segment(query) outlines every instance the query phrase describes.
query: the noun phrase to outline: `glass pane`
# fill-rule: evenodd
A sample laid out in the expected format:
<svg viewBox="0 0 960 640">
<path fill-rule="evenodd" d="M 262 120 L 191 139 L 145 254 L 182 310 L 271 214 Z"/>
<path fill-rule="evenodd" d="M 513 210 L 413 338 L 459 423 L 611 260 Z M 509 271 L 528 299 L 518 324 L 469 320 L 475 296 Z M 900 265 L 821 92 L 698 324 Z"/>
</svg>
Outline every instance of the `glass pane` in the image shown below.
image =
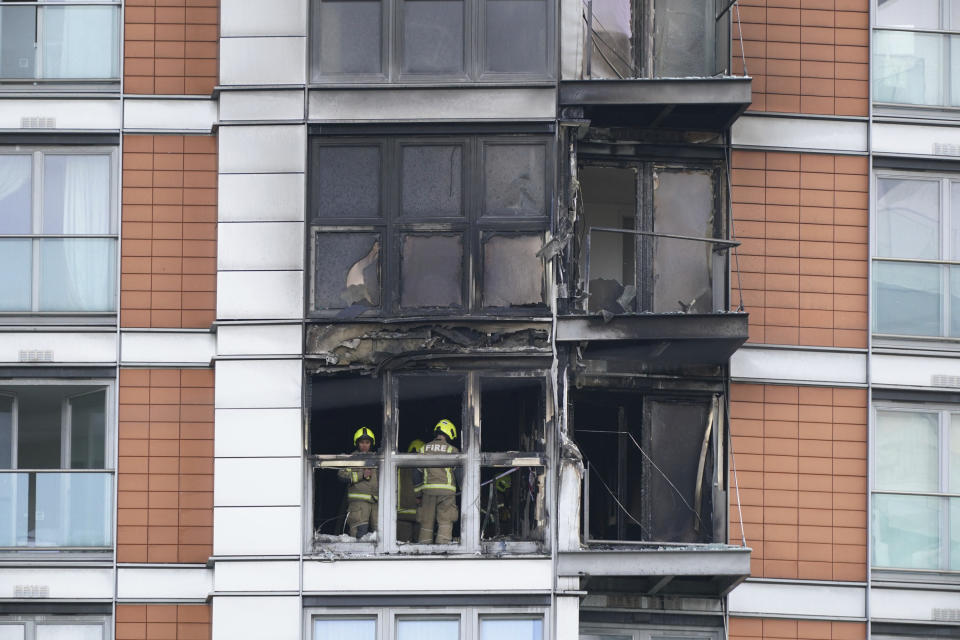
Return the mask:
<svg viewBox="0 0 960 640">
<path fill-rule="evenodd" d="M 0 213 L 0 234 L 31 234 L 31 204 L 32 182 L 31 178 L 32 158 L 28 155 L 0 155 Z M 0 10 L 0 21 L 4 16 L 6 11 Z"/>
<path fill-rule="evenodd" d="M 314 161 L 316 200 L 316 215 L 320 217 L 380 217 L 380 148 L 376 146 L 322 146 L 317 149 Z"/>
<path fill-rule="evenodd" d="M 876 26 L 926 29 L 938 29 L 940 25 L 940 0 L 877 0 Z"/>
<path fill-rule="evenodd" d="M 489 144 L 484 147 L 485 193 L 485 215 L 498 216 L 545 216 L 545 147 L 541 145 L 513 145 Z M 493 0 L 494 5 L 502 0 Z"/>
<path fill-rule="evenodd" d="M 71 458 L 70 469 L 106 469 L 105 456 L 105 413 L 106 391 L 97 391 L 72 398 L 69 402 L 71 425 L 70 435 L 71 449 Z"/>
<path fill-rule="evenodd" d="M 420 235 L 406 234 L 402 236 L 400 299 L 401 307 L 408 308 L 441 307 L 462 307 L 462 270 L 463 254 L 462 237 L 458 235 Z"/>
<path fill-rule="evenodd" d="M 960 267 L 950 266 L 949 269 L 949 307 L 948 311 L 949 315 L 949 335 L 952 337 L 960 337 Z"/>
<path fill-rule="evenodd" d="M 941 60 L 943 37 L 937 34 L 928 34 L 894 31 L 876 31 L 875 36 L 874 67 L 874 99 L 881 103 L 939 105 L 943 103 Z"/>
<path fill-rule="evenodd" d="M 512 307 L 538 305 L 544 305 L 543 286 L 544 273 L 543 260 L 536 255 L 543 243 L 541 235 L 493 234 L 485 238 L 483 249 L 483 307 Z"/>
<path fill-rule="evenodd" d="M 315 244 L 314 309 L 341 309 L 353 306 L 374 308 L 380 306 L 380 236 L 376 233 L 321 233 L 316 234 Z"/>
<path fill-rule="evenodd" d="M 34 546 L 102 547 L 111 545 L 112 479 L 110 473 L 36 473 L 36 525 Z"/>
<path fill-rule="evenodd" d="M 0 640 L 24 640 L 25 636 L 25 631 L 23 625 L 0 625 Z"/>
<path fill-rule="evenodd" d="M 61 434 L 63 389 L 51 386 L 18 386 L 15 390 L 18 404 L 17 467 L 23 469 L 62 469 L 65 463 L 61 457 Z"/>
<path fill-rule="evenodd" d="M 539 619 L 480 619 L 480 632 L 481 640 L 543 640 L 543 621 Z"/>
<path fill-rule="evenodd" d="M 13 397 L 0 395 L 0 469 L 8 469 L 12 468 L 13 460 L 12 456 L 13 452 L 13 407 L 14 401 Z"/>
<path fill-rule="evenodd" d="M 542 0 L 486 0 L 485 5 L 486 22 L 485 27 L 485 58 L 484 71 L 496 73 L 532 73 L 546 75 L 548 67 L 547 53 L 547 3 Z"/>
<path fill-rule="evenodd" d="M 381 72 L 381 62 L 382 22 L 380 2 L 374 2 L 363 0 L 327 0 L 320 3 L 319 29 L 320 69 L 322 74 L 375 74 Z"/>
<path fill-rule="evenodd" d="M 714 254 L 712 245 L 708 243 L 657 237 L 654 241 L 654 275 L 653 312 L 709 313 L 713 311 L 712 258 Z M 677 170 L 661 170 L 656 171 L 654 181 L 654 232 L 704 238 L 714 237 L 714 196 L 713 177 L 711 171 Z"/>
<path fill-rule="evenodd" d="M 0 271 L 4 276 L 0 281 L 0 311 L 22 311 L 31 309 L 32 271 L 32 240 L 0 239 Z"/>
<path fill-rule="evenodd" d="M 950 106 L 960 106 L 960 36 L 953 35 L 942 37 L 946 38 L 949 46 L 950 56 L 948 72 L 950 76 L 949 83 Z"/>
<path fill-rule="evenodd" d="M 956 30 L 960 29 L 960 0 L 948 0 L 950 9 L 950 13 L 949 30 Z M 907 0 L 900 0 L 905 1 Z"/>
<path fill-rule="evenodd" d="M 960 414 L 951 414 L 951 421 L 949 435 L 950 440 L 949 449 L 949 487 L 948 491 L 951 493 L 960 493 Z"/>
<path fill-rule="evenodd" d="M 655 13 L 654 76 L 659 77 L 672 77 L 709 76 L 713 74 L 713 65 L 714 3 L 701 0 L 655 0 Z"/>
<path fill-rule="evenodd" d="M 941 499 L 933 497 L 874 494 L 873 499 L 873 565 L 881 567 L 924 569 L 939 569 L 939 528 Z"/>
<path fill-rule="evenodd" d="M 110 156 L 84 155 L 69 156 L 61 155 L 45 155 L 44 159 L 43 196 L 43 234 L 107 234 L 111 232 L 110 217 Z"/>
<path fill-rule="evenodd" d="M 0 77 L 7 78 L 35 78 L 36 51 L 35 46 L 36 22 L 36 8 L 27 6 L 12 6 L 6 7 L 0 6 Z"/>
<path fill-rule="evenodd" d="M 397 640 L 459 640 L 459 620 L 419 620 L 399 619 L 397 623 Z"/>
<path fill-rule="evenodd" d="M 376 640 L 376 619 L 315 619 L 313 640 Z"/>
<path fill-rule="evenodd" d="M 593 23 L 592 35 L 593 53 L 591 57 L 591 77 L 615 79 L 636 77 L 638 73 L 635 67 L 632 37 L 633 20 L 630 0 L 609 0 L 604 2 L 595 2 L 592 7 Z"/>
<path fill-rule="evenodd" d="M 949 214 L 950 218 L 950 259 L 955 260 L 960 260 L 960 182 L 951 182 L 950 187 L 951 191 L 950 196 L 951 205 Z"/>
<path fill-rule="evenodd" d="M 953 498 L 949 500 L 949 505 L 950 553 L 950 570 L 956 570 L 960 569 L 960 499 Z"/>
<path fill-rule="evenodd" d="M 115 309 L 116 240 L 108 238 L 89 239 L 46 239 L 40 241 L 40 262 L 39 307 L 41 311 L 76 311 L 107 312 Z"/>
<path fill-rule="evenodd" d="M 409 73 L 453 73 L 462 72 L 464 65 L 464 2 L 456 0 L 406 0 L 403 4 L 403 71 Z"/>
<path fill-rule="evenodd" d="M 937 491 L 939 487 L 939 477 L 938 414 L 932 412 L 878 411 L 876 413 L 875 438 L 875 488 L 879 490 L 921 491 Z"/>
<path fill-rule="evenodd" d="M 402 215 L 406 217 L 453 217 L 462 216 L 462 147 L 458 145 L 433 145 L 429 146 L 402 146 Z M 446 0 L 436 2 L 431 0 L 431 4 L 447 4 Z"/>
<path fill-rule="evenodd" d="M 119 8 L 107 7 L 75 6 L 71 7 L 48 7 L 44 9 L 41 49 L 43 62 L 43 78 L 118 78 L 118 53 L 119 49 L 118 26 Z"/>
<path fill-rule="evenodd" d="M 903 335 L 937 336 L 941 335 L 940 313 L 941 309 L 940 294 L 940 265 L 875 262 L 874 267 L 875 308 L 874 329 L 877 333 Z"/>
<path fill-rule="evenodd" d="M 877 256 L 925 259 L 940 259 L 940 187 L 938 181 L 885 178 L 878 178 L 877 183 Z"/>
<path fill-rule="evenodd" d="M 20 473 L 0 472 L 0 547 L 24 546 L 28 539 L 27 533 L 28 521 L 27 515 L 28 509 L 28 495 L 29 479 L 28 474 Z"/>
<path fill-rule="evenodd" d="M 36 640 L 102 640 L 103 636 L 103 625 L 66 625 L 42 624 L 37 626 L 36 631 Z"/>
</svg>

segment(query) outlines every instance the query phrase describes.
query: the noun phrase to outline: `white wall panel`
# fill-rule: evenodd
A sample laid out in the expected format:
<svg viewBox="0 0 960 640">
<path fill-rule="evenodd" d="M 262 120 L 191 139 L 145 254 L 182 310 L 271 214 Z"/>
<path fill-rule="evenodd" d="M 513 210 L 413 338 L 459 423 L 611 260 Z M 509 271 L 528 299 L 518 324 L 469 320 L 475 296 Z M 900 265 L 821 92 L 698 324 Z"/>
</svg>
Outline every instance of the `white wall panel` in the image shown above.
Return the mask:
<svg viewBox="0 0 960 640">
<path fill-rule="evenodd" d="M 215 456 L 220 457 L 293 456 L 301 456 L 301 408 L 289 409 L 215 409 Z"/>
<path fill-rule="evenodd" d="M 306 134 L 306 127 L 301 125 L 261 125 L 257 126 L 224 126 L 219 129 L 219 152 L 218 157 L 220 173 L 292 173 L 303 172 L 305 168 Z"/>
<path fill-rule="evenodd" d="M 299 506 L 302 482 L 302 460 L 298 458 L 219 458 L 214 460 L 214 506 Z M 269 430 L 263 434 L 269 436 Z"/>
<path fill-rule="evenodd" d="M 302 364 L 298 358 L 287 360 L 257 360 L 231 361 L 221 360 L 216 363 L 216 381 L 215 404 L 216 409 L 231 408 L 299 408 L 301 404 Z"/>
<path fill-rule="evenodd" d="M 161 99 L 146 99 L 127 97 L 124 103 L 124 125 L 125 129 L 144 130 L 195 131 L 210 132 L 217 119 L 217 102 L 206 98 L 200 99 L 181 98 Z"/>
<path fill-rule="evenodd" d="M 218 227 L 218 249 L 217 262 L 219 270 L 295 270 L 302 269 L 305 238 L 303 223 L 293 222 L 244 222 L 242 223 L 220 223 Z"/>
<path fill-rule="evenodd" d="M 553 637 L 557 640 L 579 640 L 579 597 L 557 597 L 556 602 L 556 628 Z"/>
<path fill-rule="evenodd" d="M 39 100 L 29 99 L 6 98 L 0 102 L 0 129 L 21 129 L 23 118 L 34 118 L 51 119 L 49 128 L 54 129 L 87 130 L 119 130 L 121 126 L 121 116 L 120 101 L 116 99 L 96 99 L 84 100 L 50 99 Z"/>
<path fill-rule="evenodd" d="M 459 560 L 439 558 L 435 560 L 367 560 L 355 561 L 343 560 L 336 562 L 306 561 L 304 565 L 304 591 L 325 592 L 403 591 L 408 592 L 426 591 L 446 593 L 463 591 L 496 592 L 551 590 L 552 568 L 550 560 Z"/>
<path fill-rule="evenodd" d="M 213 586 L 213 570 L 206 567 L 167 567 L 162 564 L 149 567 L 118 567 L 118 599 L 141 601 L 154 600 L 205 600 L 209 595 Z"/>
<path fill-rule="evenodd" d="M 214 507 L 214 537 L 213 546 L 215 555 L 298 555 L 301 546 L 300 511 L 299 507 Z"/>
<path fill-rule="evenodd" d="M 217 354 L 222 355 L 238 356 L 247 355 L 301 355 L 303 348 L 302 327 L 298 324 L 269 324 L 267 325 L 222 325 L 218 327 L 216 338 L 217 342 Z"/>
<path fill-rule="evenodd" d="M 830 385 L 835 384 L 866 385 L 866 354 L 831 351 L 819 351 L 795 349 L 776 349 L 746 346 L 739 349 L 731 358 L 731 375 L 733 379 L 746 381 L 755 380 L 780 380 L 800 383 Z"/>
<path fill-rule="evenodd" d="M 295 591 L 299 590 L 299 563 L 295 561 L 278 560 L 274 561 L 229 561 L 225 560 L 216 562 L 215 588 L 216 592 Z"/>
<path fill-rule="evenodd" d="M 116 333 L 112 332 L 0 332 L 0 363 L 14 363 L 22 361 L 39 360 L 45 363 L 85 363 L 112 364 L 116 362 L 117 355 L 116 346 Z"/>
<path fill-rule="evenodd" d="M 794 584 L 763 582 L 745 582 L 732 591 L 729 597 L 729 610 L 732 615 L 779 615 L 786 616 L 863 619 L 865 615 L 865 588 L 857 586 L 835 586 L 819 584 Z"/>
<path fill-rule="evenodd" d="M 49 588 L 49 599 L 112 599 L 114 595 L 113 569 L 109 568 L 93 567 L 76 568 L 56 567 L 34 568 L 4 567 L 0 574 L 0 598 L 4 599 L 15 598 L 15 588 L 19 585 L 45 586 Z"/>
<path fill-rule="evenodd" d="M 305 183 L 304 173 L 282 173 L 280 174 L 220 174 L 218 180 L 218 216 L 220 222 L 283 221 L 304 221 Z M 227 129 L 221 130 L 221 138 Z"/>
<path fill-rule="evenodd" d="M 121 333 L 121 365 L 154 364 L 183 364 L 208 365 L 215 354 L 216 344 L 216 336 L 210 332 L 176 331 L 159 331 L 141 332 L 125 330 Z"/>
<path fill-rule="evenodd" d="M 220 109 L 220 120 L 225 121 L 260 120 L 303 120 L 305 116 L 305 98 L 303 90 L 287 90 L 237 91 L 223 90 L 220 95 L 219 101 Z M 268 7 L 268 5 L 259 1 L 255 5 Z"/>
<path fill-rule="evenodd" d="M 918 590 L 882 588 L 874 585 L 871 590 L 871 610 L 872 618 L 895 621 L 934 621 L 933 609 L 960 609 L 960 591 L 938 591 L 923 589 Z"/>
<path fill-rule="evenodd" d="M 303 271 L 220 271 L 217 276 L 217 318 L 222 320 L 267 319 L 300 319 L 303 314 Z"/>
<path fill-rule="evenodd" d="M 553 88 L 440 89 L 398 88 L 373 91 L 349 89 L 311 90 L 309 97 L 309 117 L 311 121 L 411 121 L 513 119 L 553 119 L 556 111 L 556 94 Z"/>
<path fill-rule="evenodd" d="M 863 153 L 867 151 L 867 124 L 863 122 L 844 120 L 758 116 L 745 115 L 740 117 L 732 127 L 733 146 L 776 148 L 807 149 L 825 151 L 842 151 Z"/>
<path fill-rule="evenodd" d="M 583 66 L 582 55 L 584 38 L 583 17 L 583 7 L 582 0 L 560 0 L 562 42 L 561 47 L 561 70 L 563 80 L 574 80 L 579 79 Z"/>
<path fill-rule="evenodd" d="M 222 37 L 243 36 L 306 36 L 307 16 L 307 0 L 271 0 L 267 2 L 260 0 L 220 0 L 220 31 Z"/>
<path fill-rule="evenodd" d="M 212 603 L 212 640 L 299 640 L 302 615 L 299 598 L 295 596 L 216 596 Z"/>
<path fill-rule="evenodd" d="M 874 354 L 871 359 L 871 381 L 875 385 L 906 386 L 928 388 L 935 388 L 934 381 L 934 376 L 946 376 L 948 380 L 960 376 L 960 359 L 955 356 L 940 357 L 928 356 L 909 356 L 886 354 Z M 942 387 L 948 389 L 955 390 L 955 387 Z"/>
<path fill-rule="evenodd" d="M 872 132 L 872 145 L 874 153 L 890 153 L 910 155 L 936 155 L 935 145 L 939 144 L 960 145 L 960 130 L 952 122 L 947 126 L 927 126 L 911 124 L 873 123 Z"/>
<path fill-rule="evenodd" d="M 238 38 L 220 38 L 220 81 L 222 85 L 269 85 L 304 84 L 306 79 L 306 37 L 236 37 Z M 263 3 L 265 10 L 269 10 L 271 3 Z"/>
</svg>

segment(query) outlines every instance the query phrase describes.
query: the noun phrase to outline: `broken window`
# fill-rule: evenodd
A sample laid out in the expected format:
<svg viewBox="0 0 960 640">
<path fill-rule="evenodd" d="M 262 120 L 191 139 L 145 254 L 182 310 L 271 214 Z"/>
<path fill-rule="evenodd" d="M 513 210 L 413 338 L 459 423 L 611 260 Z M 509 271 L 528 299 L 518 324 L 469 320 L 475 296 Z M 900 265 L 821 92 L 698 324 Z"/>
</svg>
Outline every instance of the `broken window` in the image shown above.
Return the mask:
<svg viewBox="0 0 960 640">
<path fill-rule="evenodd" d="M 595 541 L 714 542 L 715 468 L 717 405 L 713 397 L 671 397 L 613 390 L 583 389 L 572 395 L 570 409 L 575 438 L 585 463 L 583 521 L 585 539 Z"/>
<path fill-rule="evenodd" d="M 549 223 L 551 159 L 549 137 L 528 135 L 470 136 L 427 135 L 414 138 L 391 136 L 374 138 L 314 137 L 311 146 L 311 315 L 338 318 L 401 314 L 491 312 L 541 313 L 545 308 L 546 273 L 542 257 L 538 257 Z M 448 4 L 455 0 L 422 0 L 429 4 Z M 485 194 L 477 198 L 467 198 L 466 193 Z"/>
<path fill-rule="evenodd" d="M 481 451 L 486 452 L 544 452 L 546 447 L 544 428 L 544 403 L 546 398 L 543 379 L 536 377 L 492 377 L 484 376 L 480 378 L 481 432 Z"/>
<path fill-rule="evenodd" d="M 541 541 L 544 535 L 545 509 L 545 479 L 544 468 L 539 466 L 509 466 L 503 465 L 480 467 L 480 532 L 482 542 L 513 541 Z"/>
<path fill-rule="evenodd" d="M 449 443 L 460 449 L 464 449 L 463 431 L 465 379 L 463 375 L 431 375 L 401 375 L 394 377 L 398 385 L 398 450 L 407 452 L 411 443 L 418 440 L 425 443 L 434 439 L 436 425 L 442 420 L 449 420 L 454 426 L 457 436 Z"/>
</svg>

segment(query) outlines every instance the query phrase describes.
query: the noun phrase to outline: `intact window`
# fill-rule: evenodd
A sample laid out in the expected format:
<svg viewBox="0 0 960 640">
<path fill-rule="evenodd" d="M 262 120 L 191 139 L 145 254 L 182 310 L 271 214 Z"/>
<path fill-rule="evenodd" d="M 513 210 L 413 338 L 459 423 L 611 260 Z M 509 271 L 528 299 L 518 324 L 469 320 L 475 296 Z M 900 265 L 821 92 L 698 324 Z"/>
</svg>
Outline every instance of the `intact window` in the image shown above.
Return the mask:
<svg viewBox="0 0 960 640">
<path fill-rule="evenodd" d="M 345 638 L 364 640 L 464 640 L 471 638 L 482 640 L 544 640 L 544 610 L 539 608 L 514 607 L 457 609 L 444 607 L 421 609 L 395 607 L 384 609 L 364 609 L 354 612 L 347 610 L 321 610 L 309 612 L 313 640 L 340 640 Z"/>
<path fill-rule="evenodd" d="M 102 616 L 86 616 L 56 615 L 30 616 L 15 615 L 17 616 L 0 616 L 0 640 L 105 640 L 109 637 L 107 627 L 110 621 Z"/>
</svg>

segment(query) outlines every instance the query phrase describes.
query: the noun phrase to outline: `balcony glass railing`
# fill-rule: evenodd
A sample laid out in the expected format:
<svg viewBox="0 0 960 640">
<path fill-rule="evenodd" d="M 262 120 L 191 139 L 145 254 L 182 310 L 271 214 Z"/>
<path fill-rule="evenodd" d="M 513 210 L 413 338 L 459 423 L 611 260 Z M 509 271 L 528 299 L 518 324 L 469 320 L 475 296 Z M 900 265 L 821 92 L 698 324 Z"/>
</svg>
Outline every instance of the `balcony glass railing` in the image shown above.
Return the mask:
<svg viewBox="0 0 960 640">
<path fill-rule="evenodd" d="M 104 472 L 30 471 L 0 471 L 0 547 L 14 548 L 49 547 L 109 547 L 112 543 L 112 506 L 113 482 L 112 473 Z"/>
<path fill-rule="evenodd" d="M 0 6 L 0 80 L 111 80 L 119 78 L 119 6 L 102 2 L 66 5 L 62 2 L 57 4 L 27 3 L 5 3 Z"/>
</svg>

